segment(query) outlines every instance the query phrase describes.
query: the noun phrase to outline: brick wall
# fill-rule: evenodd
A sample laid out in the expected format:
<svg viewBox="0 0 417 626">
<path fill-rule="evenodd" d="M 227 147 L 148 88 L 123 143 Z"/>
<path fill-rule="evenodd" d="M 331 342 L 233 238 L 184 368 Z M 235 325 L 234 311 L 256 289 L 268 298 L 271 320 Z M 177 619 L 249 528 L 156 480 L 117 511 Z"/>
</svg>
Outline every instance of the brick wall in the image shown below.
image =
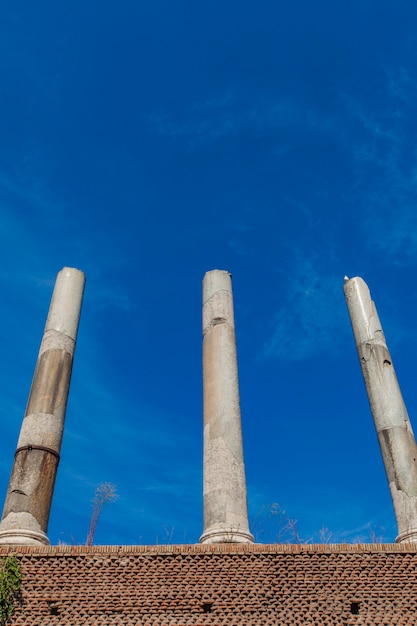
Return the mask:
<svg viewBox="0 0 417 626">
<path fill-rule="evenodd" d="M 21 563 L 23 578 L 21 595 L 11 622 L 14 626 L 114 626 L 154 626 L 281 625 L 286 626 L 417 625 L 417 545 L 251 545 L 223 544 L 219 545 L 149 546 L 73 546 L 0 548 L 0 555 L 14 553 Z"/>
</svg>

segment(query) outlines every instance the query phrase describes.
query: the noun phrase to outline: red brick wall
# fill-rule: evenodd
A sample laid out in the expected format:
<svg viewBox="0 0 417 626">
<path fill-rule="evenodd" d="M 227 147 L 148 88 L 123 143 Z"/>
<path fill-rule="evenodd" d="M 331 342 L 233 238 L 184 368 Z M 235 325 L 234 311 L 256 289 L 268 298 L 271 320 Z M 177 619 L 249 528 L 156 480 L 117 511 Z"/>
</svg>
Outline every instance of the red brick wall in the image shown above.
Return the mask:
<svg viewBox="0 0 417 626">
<path fill-rule="evenodd" d="M 146 546 L 118 546 L 104 547 L 62 546 L 39 548 L 0 548 L 0 555 L 13 552 L 20 561 L 24 578 L 21 593 L 11 624 L 18 626 L 93 626 L 154 626 L 281 625 L 286 626 L 417 625 L 417 546 L 379 545 L 342 546 L 310 545 L 223 545 Z"/>
</svg>

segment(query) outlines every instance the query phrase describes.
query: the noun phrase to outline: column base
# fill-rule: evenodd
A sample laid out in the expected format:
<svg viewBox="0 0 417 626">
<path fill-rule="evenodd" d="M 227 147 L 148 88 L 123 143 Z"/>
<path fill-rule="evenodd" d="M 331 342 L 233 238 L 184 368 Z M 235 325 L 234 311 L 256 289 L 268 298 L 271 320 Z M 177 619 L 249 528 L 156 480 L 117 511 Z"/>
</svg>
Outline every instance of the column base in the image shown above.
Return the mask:
<svg viewBox="0 0 417 626">
<path fill-rule="evenodd" d="M 201 544 L 230 543 L 254 543 L 254 536 L 248 531 L 243 531 L 236 529 L 218 528 L 216 529 L 208 530 L 204 532 L 200 539 Z"/>
<path fill-rule="evenodd" d="M 0 523 L 0 545 L 22 545 L 31 546 L 50 545 L 48 537 L 32 514 L 25 512 L 10 512 Z"/>
<path fill-rule="evenodd" d="M 28 531 L 17 529 L 15 530 L 10 530 L 0 531 L 0 545 L 33 546 L 46 545 L 50 544 L 49 540 L 45 533 L 41 532 Z"/>
<path fill-rule="evenodd" d="M 394 542 L 399 543 L 417 543 L 417 528 L 416 528 L 404 532 L 399 534 Z"/>
</svg>

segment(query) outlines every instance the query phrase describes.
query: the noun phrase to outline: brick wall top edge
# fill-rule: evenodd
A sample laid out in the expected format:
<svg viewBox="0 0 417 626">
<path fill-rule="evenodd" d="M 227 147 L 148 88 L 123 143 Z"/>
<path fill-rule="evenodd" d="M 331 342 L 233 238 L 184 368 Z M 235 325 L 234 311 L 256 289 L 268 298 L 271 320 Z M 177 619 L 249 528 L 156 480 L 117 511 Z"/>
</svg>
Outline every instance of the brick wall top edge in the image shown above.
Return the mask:
<svg viewBox="0 0 417 626">
<path fill-rule="evenodd" d="M 258 554 L 272 554 L 281 553 L 285 554 L 310 553 L 417 553 L 417 544 L 291 544 L 225 544 L 204 545 L 196 544 L 170 545 L 122 545 L 100 546 L 75 546 L 71 545 L 45 546 L 0 546 L 0 557 L 8 554 L 27 555 L 60 556 L 102 554 L 147 554 L 151 555 L 170 554 L 243 554 L 247 553 Z"/>
</svg>

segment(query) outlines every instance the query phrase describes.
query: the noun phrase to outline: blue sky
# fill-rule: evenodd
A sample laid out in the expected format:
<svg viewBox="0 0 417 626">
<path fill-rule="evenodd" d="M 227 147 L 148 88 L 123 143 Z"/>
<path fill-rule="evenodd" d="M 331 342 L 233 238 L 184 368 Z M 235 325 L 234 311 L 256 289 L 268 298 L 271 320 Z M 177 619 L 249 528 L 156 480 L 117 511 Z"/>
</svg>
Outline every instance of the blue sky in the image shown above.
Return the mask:
<svg viewBox="0 0 417 626">
<path fill-rule="evenodd" d="M 62 451 L 48 534 L 52 542 L 83 543 L 86 538 L 95 487 L 104 480 L 116 484 L 120 498 L 103 511 L 94 541 L 113 544 L 197 542 L 202 531 L 201 279 L 208 269 L 228 269 L 233 275 L 243 426 L 250 517 L 261 541 L 274 541 L 280 520 L 266 513 L 275 502 L 297 521 L 301 538 L 317 540 L 321 527 L 330 528 L 333 541 L 369 541 L 371 532 L 391 542 L 396 536 L 395 519 L 343 296 L 343 275 L 361 275 L 368 283 L 377 306 L 412 422 L 417 413 L 415 374 L 417 299 L 414 285 L 417 260 L 417 60 L 416 3 L 384 1 L 316 2 L 167 0 L 108 2 L 76 0 L 65 6 L 52 1 L 5 3 L 0 7 L 0 165 L 1 265 L 0 488 L 5 493 L 56 273 L 66 264 L 84 270 L 87 280 Z"/>
</svg>

